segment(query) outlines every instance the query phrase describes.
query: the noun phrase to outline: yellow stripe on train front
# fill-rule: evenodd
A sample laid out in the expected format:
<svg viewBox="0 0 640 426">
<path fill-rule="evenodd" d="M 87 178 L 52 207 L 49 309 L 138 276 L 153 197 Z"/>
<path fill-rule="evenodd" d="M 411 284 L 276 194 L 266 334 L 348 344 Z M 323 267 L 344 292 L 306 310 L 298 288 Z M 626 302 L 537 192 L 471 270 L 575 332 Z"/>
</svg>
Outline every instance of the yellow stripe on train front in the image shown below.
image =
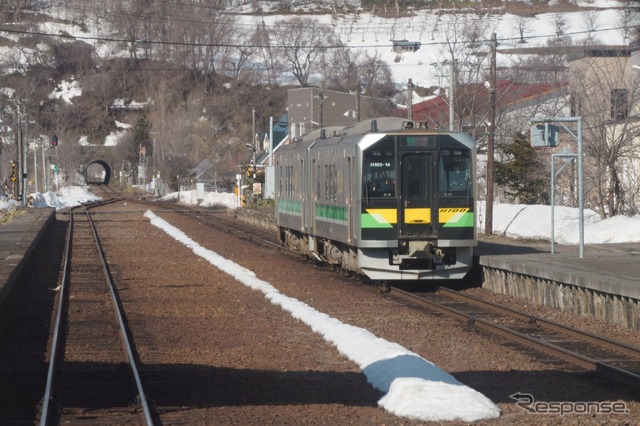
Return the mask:
<svg viewBox="0 0 640 426">
<path fill-rule="evenodd" d="M 450 221 L 455 222 L 459 220 L 462 215 L 470 210 L 469 208 L 440 208 L 439 211 L 439 223 L 446 223 Z"/>
<path fill-rule="evenodd" d="M 407 224 L 412 224 L 431 223 L 431 208 L 405 208 L 404 222 Z"/>
<path fill-rule="evenodd" d="M 397 209 L 366 209 L 366 212 L 370 214 L 378 223 L 382 223 L 395 224 L 397 223 Z"/>
</svg>

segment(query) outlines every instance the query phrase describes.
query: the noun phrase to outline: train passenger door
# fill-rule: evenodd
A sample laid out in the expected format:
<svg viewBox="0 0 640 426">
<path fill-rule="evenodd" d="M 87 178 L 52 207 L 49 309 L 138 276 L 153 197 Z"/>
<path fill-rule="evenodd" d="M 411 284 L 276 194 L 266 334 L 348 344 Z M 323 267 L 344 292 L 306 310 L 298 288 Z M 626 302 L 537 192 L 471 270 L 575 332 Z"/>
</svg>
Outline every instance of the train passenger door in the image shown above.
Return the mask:
<svg viewBox="0 0 640 426">
<path fill-rule="evenodd" d="M 405 153 L 401 158 L 401 194 L 400 235 L 404 237 L 420 237 L 432 235 L 435 228 L 433 224 L 433 211 L 432 207 L 434 186 L 433 181 L 433 155 L 429 153 Z"/>
</svg>

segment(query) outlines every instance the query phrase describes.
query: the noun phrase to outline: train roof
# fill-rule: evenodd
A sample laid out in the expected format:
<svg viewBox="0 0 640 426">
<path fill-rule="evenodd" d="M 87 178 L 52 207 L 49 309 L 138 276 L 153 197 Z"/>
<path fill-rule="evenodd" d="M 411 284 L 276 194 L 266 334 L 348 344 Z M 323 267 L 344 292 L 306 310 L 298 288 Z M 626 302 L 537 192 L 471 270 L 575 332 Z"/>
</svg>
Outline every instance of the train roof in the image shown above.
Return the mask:
<svg viewBox="0 0 640 426">
<path fill-rule="evenodd" d="M 423 122 L 414 121 L 399 117 L 381 117 L 362 121 L 349 126 L 337 126 L 327 127 L 315 130 L 307 134 L 301 136 L 298 140 L 307 141 L 337 137 L 342 137 L 356 134 L 377 133 L 384 133 L 414 129 L 421 130 L 427 130 L 427 125 Z M 428 129 L 435 132 L 440 131 L 435 129 Z"/>
<path fill-rule="evenodd" d="M 295 139 L 289 144 L 280 147 L 284 151 L 300 149 L 309 149 L 316 143 L 321 143 L 324 145 L 332 145 L 342 143 L 351 136 L 360 135 L 405 132 L 452 133 L 447 130 L 427 128 L 426 123 L 399 117 L 380 117 L 373 119 L 365 120 L 346 127 L 342 126 L 335 126 L 320 128 Z"/>
</svg>

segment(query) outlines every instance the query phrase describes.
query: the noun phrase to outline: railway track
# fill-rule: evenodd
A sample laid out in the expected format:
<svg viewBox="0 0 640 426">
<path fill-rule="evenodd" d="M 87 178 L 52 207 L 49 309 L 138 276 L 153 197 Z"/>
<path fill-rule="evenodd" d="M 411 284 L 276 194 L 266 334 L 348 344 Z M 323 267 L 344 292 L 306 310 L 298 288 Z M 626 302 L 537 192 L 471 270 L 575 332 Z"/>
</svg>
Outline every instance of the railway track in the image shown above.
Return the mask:
<svg viewBox="0 0 640 426">
<path fill-rule="evenodd" d="M 537 358 L 542 354 L 553 359 L 570 363 L 580 369 L 594 372 L 634 386 L 640 386 L 640 353 L 638 348 L 628 346 L 551 321 L 478 299 L 443 287 L 438 293 L 419 294 L 409 293 L 396 288 L 391 288 L 391 295 L 407 299 L 412 302 L 462 320 L 476 328 L 488 331 L 518 343 L 521 349 L 538 351 Z M 183 214 L 194 218 L 206 224 L 257 244 L 277 249 L 288 254 L 292 254 L 275 241 L 274 233 L 237 220 L 229 216 L 224 208 L 207 210 L 196 208 L 175 207 L 169 206 L 167 212 Z"/>
<path fill-rule="evenodd" d="M 395 287 L 388 287 L 392 296 L 405 299 L 424 307 L 462 320 L 476 328 L 488 331 L 515 342 L 527 348 L 568 363 L 584 370 L 591 371 L 636 387 L 640 387 L 640 349 L 589 333 L 552 321 L 445 288 L 440 288 L 437 293 L 426 293 L 420 294 L 408 292 Z M 224 211 L 206 211 L 196 210 L 180 210 L 181 213 L 189 215 L 210 225 L 263 245 L 271 246 L 286 253 L 291 253 L 275 241 L 273 233 L 230 218 Z"/>
<path fill-rule="evenodd" d="M 207 225 L 217 229 L 228 233 L 232 233 L 242 239 L 287 253 L 291 254 L 292 252 L 283 247 L 277 240 L 274 232 L 262 228 L 256 227 L 231 217 L 227 214 L 227 209 L 223 207 L 206 210 L 198 208 L 190 208 L 182 206 L 177 206 L 167 205 L 167 212 L 182 214 L 194 218 Z M 159 214 L 163 213 L 162 209 L 157 211 Z"/>
<path fill-rule="evenodd" d="M 48 373 L 40 418 L 40 425 L 87 422 L 108 424 L 119 423 L 152 424 L 151 414 L 138 372 L 135 353 L 127 331 L 127 325 L 96 229 L 89 210 L 85 205 L 70 209 L 62 278 L 51 347 Z M 117 198 L 95 204 L 91 207 L 117 202 Z"/>
<path fill-rule="evenodd" d="M 541 318 L 449 289 L 441 288 L 437 293 L 415 294 L 393 287 L 390 291 L 391 296 L 401 298 L 428 310 L 438 312 L 459 319 L 476 328 L 487 331 L 523 345 L 531 350 L 539 351 L 558 359 L 568 362 L 580 368 L 600 374 L 636 387 L 640 387 L 640 349 L 549 320 Z"/>
</svg>

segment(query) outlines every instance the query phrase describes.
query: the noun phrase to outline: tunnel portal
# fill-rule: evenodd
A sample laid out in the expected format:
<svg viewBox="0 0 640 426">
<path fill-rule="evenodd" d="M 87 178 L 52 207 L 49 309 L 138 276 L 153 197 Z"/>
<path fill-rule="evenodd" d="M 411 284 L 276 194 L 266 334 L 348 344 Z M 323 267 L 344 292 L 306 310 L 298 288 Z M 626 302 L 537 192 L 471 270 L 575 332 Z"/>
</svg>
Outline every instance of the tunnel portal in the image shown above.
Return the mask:
<svg viewBox="0 0 640 426">
<path fill-rule="evenodd" d="M 108 163 L 102 160 L 95 160 L 88 165 L 86 169 L 86 184 L 109 184 L 112 177 L 112 173 L 111 168 Z"/>
</svg>

